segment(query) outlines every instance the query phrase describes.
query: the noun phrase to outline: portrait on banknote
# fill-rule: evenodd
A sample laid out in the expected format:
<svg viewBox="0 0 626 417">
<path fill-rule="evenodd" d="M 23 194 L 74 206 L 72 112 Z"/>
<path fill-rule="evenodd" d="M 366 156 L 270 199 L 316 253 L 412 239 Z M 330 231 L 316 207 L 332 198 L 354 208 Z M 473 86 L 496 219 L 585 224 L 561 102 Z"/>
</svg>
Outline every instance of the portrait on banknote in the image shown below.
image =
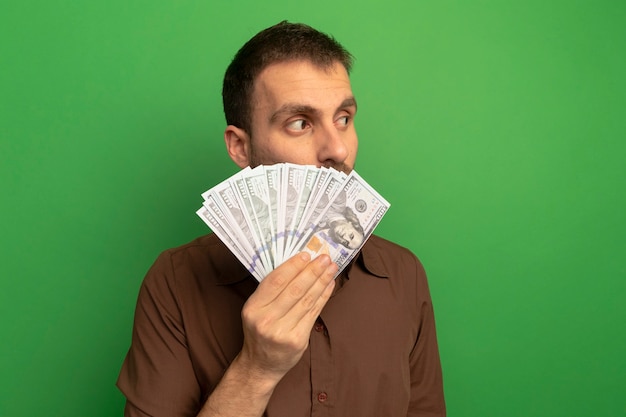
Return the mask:
<svg viewBox="0 0 626 417">
<path fill-rule="evenodd" d="M 389 203 L 354 171 L 348 174 L 329 168 L 282 163 L 269 166 L 260 165 L 254 168 L 247 168 L 202 194 L 204 200 L 203 207 L 197 213 L 258 281 L 297 252 L 304 251 L 315 257 L 326 254 L 338 265 L 337 275 L 345 268 L 363 246 L 389 207 Z"/>
</svg>

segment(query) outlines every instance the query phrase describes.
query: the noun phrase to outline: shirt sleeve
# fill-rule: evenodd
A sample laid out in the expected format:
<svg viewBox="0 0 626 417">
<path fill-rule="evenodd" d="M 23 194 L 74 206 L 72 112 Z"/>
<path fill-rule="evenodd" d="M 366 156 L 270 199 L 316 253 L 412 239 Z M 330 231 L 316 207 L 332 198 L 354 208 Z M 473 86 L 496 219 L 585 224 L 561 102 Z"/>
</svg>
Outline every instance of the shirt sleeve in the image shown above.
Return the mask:
<svg viewBox="0 0 626 417">
<path fill-rule="evenodd" d="M 420 319 L 419 329 L 416 343 L 410 355 L 411 389 L 411 399 L 407 416 L 416 417 L 446 417 L 446 410 L 443 389 L 442 373 L 436 335 L 434 312 L 425 272 L 419 260 L 415 258 L 417 283 L 415 296 L 418 301 L 416 313 Z"/>
<path fill-rule="evenodd" d="M 200 388 L 195 375 L 187 347 L 187 343 L 180 308 L 176 294 L 176 284 L 169 252 L 163 252 L 148 272 L 140 289 L 135 314 L 131 346 L 123 364 L 117 383 L 127 400 L 125 411 L 125 417 L 172 417 L 195 416 L 200 408 Z"/>
</svg>

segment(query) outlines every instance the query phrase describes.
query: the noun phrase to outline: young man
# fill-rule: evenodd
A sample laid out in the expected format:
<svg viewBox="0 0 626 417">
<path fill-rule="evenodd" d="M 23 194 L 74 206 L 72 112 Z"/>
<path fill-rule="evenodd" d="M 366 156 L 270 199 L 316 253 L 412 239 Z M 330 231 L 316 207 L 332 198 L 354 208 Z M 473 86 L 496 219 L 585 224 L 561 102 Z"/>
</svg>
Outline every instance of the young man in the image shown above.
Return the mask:
<svg viewBox="0 0 626 417">
<path fill-rule="evenodd" d="M 373 235 L 353 262 L 333 281 L 337 267 L 325 254 L 311 261 L 307 254 L 296 255 L 270 273 L 259 285 L 214 235 L 207 235 L 181 247 L 164 252 L 148 272 L 138 298 L 132 342 L 117 384 L 127 398 L 125 416 L 334 416 L 445 416 L 445 409 L 432 306 L 424 271 L 416 257 L 405 249 Z M 333 39 L 305 25 L 282 22 L 259 33 L 241 48 L 226 72 L 223 89 L 224 107 L 228 125 L 224 133 L 227 152 L 239 167 L 284 162 L 329 166 L 348 172 L 354 167 L 358 143 L 354 123 L 357 107 L 348 78 L 352 56 Z"/>
</svg>

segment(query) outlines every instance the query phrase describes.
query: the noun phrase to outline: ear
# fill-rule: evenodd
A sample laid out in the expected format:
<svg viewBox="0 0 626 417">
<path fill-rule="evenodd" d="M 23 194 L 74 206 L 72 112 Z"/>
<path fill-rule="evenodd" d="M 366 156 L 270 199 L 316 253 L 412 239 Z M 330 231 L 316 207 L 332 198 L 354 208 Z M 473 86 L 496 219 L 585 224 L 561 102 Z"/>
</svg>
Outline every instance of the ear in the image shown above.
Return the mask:
<svg viewBox="0 0 626 417">
<path fill-rule="evenodd" d="M 224 134 L 224 138 L 228 154 L 235 164 L 242 168 L 249 166 L 250 162 L 250 137 L 246 131 L 233 125 L 228 125 L 225 130 Z"/>
</svg>

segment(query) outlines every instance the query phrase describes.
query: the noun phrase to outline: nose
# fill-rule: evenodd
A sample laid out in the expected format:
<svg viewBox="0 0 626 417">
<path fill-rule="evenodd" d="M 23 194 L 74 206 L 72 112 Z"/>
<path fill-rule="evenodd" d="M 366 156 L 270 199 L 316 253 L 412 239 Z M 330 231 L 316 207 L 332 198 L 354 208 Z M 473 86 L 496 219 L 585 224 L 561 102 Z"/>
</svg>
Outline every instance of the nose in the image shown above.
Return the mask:
<svg viewBox="0 0 626 417">
<path fill-rule="evenodd" d="M 337 167 L 343 167 L 344 163 L 348 157 L 350 152 L 346 141 L 347 139 L 344 132 L 340 132 L 335 126 L 329 126 L 321 131 L 318 138 L 316 138 L 318 158 L 319 164 L 326 166 L 330 166 L 341 169 Z"/>
</svg>

